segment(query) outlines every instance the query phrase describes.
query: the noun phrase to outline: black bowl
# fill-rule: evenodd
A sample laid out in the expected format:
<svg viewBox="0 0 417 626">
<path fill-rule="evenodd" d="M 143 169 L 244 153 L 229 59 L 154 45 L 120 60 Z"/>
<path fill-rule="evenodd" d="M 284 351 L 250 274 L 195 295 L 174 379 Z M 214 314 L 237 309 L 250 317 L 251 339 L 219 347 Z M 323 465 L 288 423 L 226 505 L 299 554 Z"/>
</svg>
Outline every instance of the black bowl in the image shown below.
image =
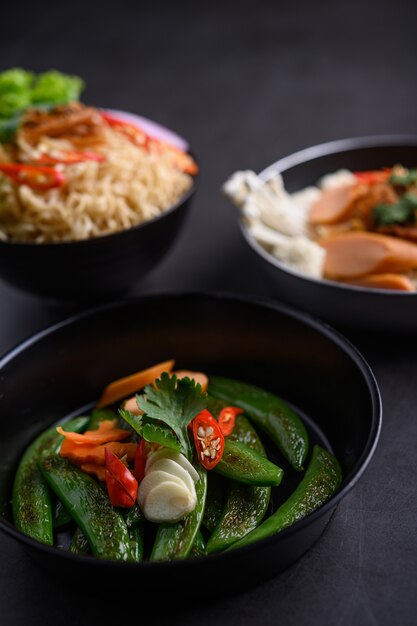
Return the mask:
<svg viewBox="0 0 417 626">
<path fill-rule="evenodd" d="M 310 312 L 337 325 L 376 330 L 417 330 L 417 293 L 370 289 L 324 280 L 310 278 L 290 269 L 279 261 L 252 238 L 242 223 L 241 228 L 245 238 L 276 285 L 276 296 L 287 302 Z M 414 168 L 417 164 L 417 136 L 379 136 L 345 139 L 311 147 L 281 159 L 261 172 L 260 176 L 266 180 L 275 173 L 281 173 L 285 187 L 291 193 L 313 184 L 322 176 L 342 168 L 353 170 L 370 170 L 399 163 Z"/>
<path fill-rule="evenodd" d="M 190 591 L 194 588 L 240 588 L 276 574 L 298 558 L 319 538 L 339 501 L 349 492 L 363 473 L 375 450 L 381 426 L 381 406 L 379 392 L 371 370 L 357 350 L 336 332 L 310 317 L 275 304 L 230 297 L 188 294 L 143 297 L 100 309 L 70 319 L 34 336 L 7 354 L 0 362 L 1 393 L 0 398 L 0 528 L 20 542 L 38 561 L 57 575 L 70 575 L 74 581 L 85 577 L 98 583 L 132 584 L 142 591 L 157 584 L 159 589 Z M 98 398 L 104 385 L 116 378 L 169 357 L 176 357 L 178 366 L 239 378 L 275 391 L 296 406 L 304 417 L 312 439 L 329 447 L 340 461 L 343 471 L 343 482 L 340 490 L 324 506 L 280 534 L 243 549 L 186 561 L 134 564 L 106 561 L 80 556 L 36 542 L 17 531 L 11 523 L 11 488 L 18 461 L 27 445 L 36 435 L 61 417 L 81 412 Z M 273 508 L 286 496 L 284 488 L 274 489 Z"/>
<path fill-rule="evenodd" d="M 29 243 L 0 242 L 0 277 L 12 285 L 26 291 L 49 299 L 70 302 L 95 302 L 116 297 L 128 292 L 161 261 L 171 247 L 180 231 L 196 188 L 197 180 L 195 177 L 192 186 L 173 206 L 156 217 L 141 224 L 119 232 L 81 241 L 43 244 Z"/>
</svg>

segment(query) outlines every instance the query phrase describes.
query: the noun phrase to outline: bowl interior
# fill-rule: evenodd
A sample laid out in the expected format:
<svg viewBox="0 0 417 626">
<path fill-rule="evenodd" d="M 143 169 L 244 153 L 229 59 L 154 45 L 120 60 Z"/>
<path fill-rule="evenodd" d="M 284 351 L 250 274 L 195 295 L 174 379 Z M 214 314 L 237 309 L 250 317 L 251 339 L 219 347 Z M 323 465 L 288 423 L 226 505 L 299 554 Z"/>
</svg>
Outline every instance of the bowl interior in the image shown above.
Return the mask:
<svg viewBox="0 0 417 626">
<path fill-rule="evenodd" d="M 263 170 L 260 176 L 267 178 L 278 171 L 283 177 L 286 189 L 291 193 L 298 191 L 309 185 L 316 184 L 319 179 L 326 174 L 335 172 L 339 169 L 348 169 L 352 171 L 369 170 L 401 164 L 407 167 L 417 167 L 417 137 L 410 136 L 406 137 L 383 137 L 357 138 L 337 141 L 312 147 L 280 160 Z"/>
<path fill-rule="evenodd" d="M 354 349 L 318 323 L 274 305 L 260 307 L 257 303 L 228 298 L 191 295 L 181 296 L 151 297 L 130 301 L 77 318 L 35 338 L 5 357 L 0 364 L 2 385 L 0 431 L 0 453 L 2 460 L 0 475 L 0 513 L 5 521 L 10 521 L 10 500 L 13 478 L 19 458 L 30 441 L 47 426 L 72 413 L 80 413 L 98 397 L 105 384 L 114 379 L 168 358 L 176 358 L 178 368 L 200 369 L 209 373 L 228 376 L 251 382 L 276 392 L 300 409 L 307 418 L 312 441 L 329 446 L 341 462 L 346 487 L 360 471 L 377 439 L 379 414 L 378 395 L 372 375 Z M 274 507 L 299 479 L 290 472 L 282 490 L 275 490 Z M 275 451 L 275 459 L 287 470 L 287 465 Z"/>
</svg>

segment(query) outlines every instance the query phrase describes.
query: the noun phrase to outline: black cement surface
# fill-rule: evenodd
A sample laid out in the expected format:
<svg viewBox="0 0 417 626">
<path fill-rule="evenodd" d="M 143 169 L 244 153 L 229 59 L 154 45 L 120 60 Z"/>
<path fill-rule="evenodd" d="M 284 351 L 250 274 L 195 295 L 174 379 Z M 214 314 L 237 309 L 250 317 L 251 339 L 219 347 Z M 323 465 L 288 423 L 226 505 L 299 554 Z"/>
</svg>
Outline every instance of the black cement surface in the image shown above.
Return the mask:
<svg viewBox="0 0 417 626">
<path fill-rule="evenodd" d="M 0 43 L 1 67 L 22 66 L 42 70 L 54 67 L 84 76 L 89 86 L 84 98 L 91 103 L 138 112 L 167 125 L 188 137 L 201 162 L 201 182 L 192 213 L 173 251 L 135 292 L 146 293 L 176 290 L 220 290 L 277 297 L 272 284 L 256 265 L 238 230 L 235 213 L 218 192 L 227 175 L 240 168 L 259 170 L 280 157 L 309 145 L 342 137 L 387 133 L 416 133 L 417 90 L 415 75 L 417 44 L 417 5 L 412 2 L 350 2 L 235 3 L 125 2 L 8 3 L 3 9 Z M 352 493 L 343 501 L 324 535 L 308 554 L 282 575 L 251 591 L 213 604 L 201 589 L 201 607 L 164 605 L 163 599 L 153 602 L 138 592 L 134 598 L 126 597 L 115 581 L 114 597 L 90 598 L 87 590 L 72 590 L 39 570 L 18 544 L 4 536 L 0 536 L 0 623 L 5 626 L 25 624 L 141 624 L 312 625 L 407 625 L 417 624 L 417 502 L 415 480 L 417 472 L 417 336 L 388 337 L 348 332 L 372 365 L 381 388 L 385 416 L 382 435 L 373 463 Z M 36 331 L 67 316 L 71 311 L 50 306 L 0 283 L 0 352 Z"/>
</svg>

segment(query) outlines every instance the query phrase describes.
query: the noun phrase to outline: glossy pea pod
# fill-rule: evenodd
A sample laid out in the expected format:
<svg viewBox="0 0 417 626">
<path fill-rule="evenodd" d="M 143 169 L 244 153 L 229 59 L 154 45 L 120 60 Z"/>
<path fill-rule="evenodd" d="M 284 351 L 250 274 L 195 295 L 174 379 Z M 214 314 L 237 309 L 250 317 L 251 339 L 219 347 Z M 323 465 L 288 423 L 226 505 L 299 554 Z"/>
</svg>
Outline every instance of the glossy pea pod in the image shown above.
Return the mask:
<svg viewBox="0 0 417 626">
<path fill-rule="evenodd" d="M 305 517 L 327 501 L 340 486 L 342 475 L 340 465 L 334 456 L 319 446 L 314 446 L 311 460 L 304 477 L 290 497 L 269 517 L 258 527 L 239 541 L 233 544 L 229 549 L 233 550 L 250 544 L 276 534 Z"/>
<path fill-rule="evenodd" d="M 129 560 L 135 562 L 140 562 L 143 560 L 144 546 L 144 531 L 143 526 L 139 525 L 135 525 L 128 529 L 130 540 L 131 548 L 131 552 Z"/>
<path fill-rule="evenodd" d="M 194 558 L 204 556 L 206 553 L 206 548 L 205 541 L 203 535 L 200 530 L 199 530 L 196 535 L 193 545 L 189 554 L 189 558 Z"/>
<path fill-rule="evenodd" d="M 265 515 L 269 505 L 271 490 L 270 486 L 254 486 L 242 484 L 235 481 L 228 481 L 228 485 L 224 505 L 216 526 L 213 530 L 206 547 L 207 553 L 224 550 L 231 545 L 249 533 L 257 527 Z M 255 430 L 243 415 L 239 415 L 236 419 L 234 430 L 228 438 L 238 441 L 250 447 L 263 456 L 266 456 L 264 448 Z"/>
<path fill-rule="evenodd" d="M 304 462 L 308 452 L 309 442 L 307 430 L 299 417 L 283 400 L 271 393 L 249 384 L 225 378 L 211 376 L 209 384 L 209 393 L 216 398 L 223 400 L 227 403 L 242 408 L 253 424 L 270 436 L 284 456 L 295 470 L 302 471 Z"/>
<path fill-rule="evenodd" d="M 169 524 L 168 523 L 160 524 L 158 528 L 150 559 L 152 561 L 183 559 L 188 557 L 191 551 L 202 522 L 205 505 L 207 489 L 207 472 L 197 460 L 193 464 L 199 475 L 199 478 L 195 485 L 197 499 L 197 503 L 194 511 L 178 522 Z"/>
<path fill-rule="evenodd" d="M 58 500 L 56 500 L 53 513 L 53 529 L 60 529 L 66 526 L 72 522 L 72 517 L 65 508 L 63 504 Z"/>
<path fill-rule="evenodd" d="M 224 502 L 224 496 L 223 483 L 224 481 L 221 476 L 211 471 L 207 475 L 207 491 L 206 504 L 202 523 L 208 531 L 212 532 L 218 524 L 222 514 Z"/>
<path fill-rule="evenodd" d="M 239 441 L 234 441 L 226 437 L 223 454 L 221 459 L 214 468 L 215 472 L 240 483 L 259 486 L 278 486 L 281 482 L 283 475 L 283 470 L 278 466 L 270 461 L 263 455 Z"/>
<path fill-rule="evenodd" d="M 106 493 L 95 480 L 64 459 L 55 454 L 49 454 L 44 457 L 40 463 L 40 467 L 42 474 L 49 486 L 62 502 L 86 537 L 94 556 L 114 560 L 129 560 L 131 556 L 131 544 L 127 526 L 122 514 L 112 506 Z"/>
<path fill-rule="evenodd" d="M 49 489 L 38 466 L 43 453 L 56 451 L 63 439 L 56 431 L 56 426 L 54 426 L 39 435 L 26 450 L 20 462 L 14 481 L 12 499 L 12 505 L 14 524 L 17 529 L 34 539 L 49 545 L 53 545 L 53 509 Z M 69 421 L 64 425 L 68 431 L 83 432 L 89 418 L 80 417 Z M 61 514 L 66 516 L 66 512 Z"/>
<path fill-rule="evenodd" d="M 69 549 L 72 553 L 76 554 L 85 555 L 91 554 L 91 550 L 87 538 L 79 527 L 77 527 L 74 532 L 72 536 Z"/>
</svg>

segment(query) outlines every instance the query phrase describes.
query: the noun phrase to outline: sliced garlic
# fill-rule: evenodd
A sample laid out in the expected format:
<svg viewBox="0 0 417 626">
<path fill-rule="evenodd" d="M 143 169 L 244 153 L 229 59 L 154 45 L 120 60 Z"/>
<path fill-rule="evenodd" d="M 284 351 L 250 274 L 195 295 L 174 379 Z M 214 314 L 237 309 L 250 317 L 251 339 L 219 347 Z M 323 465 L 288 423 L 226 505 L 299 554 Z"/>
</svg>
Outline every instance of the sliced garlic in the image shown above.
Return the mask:
<svg viewBox="0 0 417 626">
<path fill-rule="evenodd" d="M 151 472 L 145 476 L 139 486 L 137 498 L 140 505 L 142 506 L 145 501 L 147 496 L 152 489 L 163 482 L 169 481 L 177 483 L 181 487 L 187 488 L 184 481 L 169 473 L 164 471 L 154 471 L 156 472 Z"/>
<path fill-rule="evenodd" d="M 175 522 L 181 519 L 193 511 L 197 503 L 197 497 L 194 483 L 198 481 L 199 475 L 190 462 L 180 453 L 165 447 L 157 450 L 148 457 L 145 467 L 145 476 L 138 488 L 138 501 L 147 520 L 155 522 Z"/>
<path fill-rule="evenodd" d="M 183 481 L 185 485 L 191 493 L 195 493 L 195 489 L 194 482 L 192 478 L 188 472 L 175 461 L 169 458 L 165 458 L 158 460 L 152 464 L 152 470 L 151 474 L 157 471 L 163 471 L 174 476 Z"/>
<path fill-rule="evenodd" d="M 197 472 L 193 466 L 188 460 L 185 456 L 180 453 L 165 447 L 164 447 L 151 454 L 148 458 L 146 462 L 145 469 L 145 473 L 149 473 L 148 472 L 153 463 L 159 460 L 164 458 L 168 458 L 176 462 L 188 472 L 195 483 L 199 480 L 199 476 Z"/>
<path fill-rule="evenodd" d="M 157 523 L 170 522 L 174 522 L 178 521 L 193 511 L 196 505 L 197 501 L 196 497 L 193 497 L 187 488 L 172 481 L 166 481 L 158 484 L 150 490 L 145 499 L 143 510 L 146 517 L 149 521 Z"/>
</svg>

